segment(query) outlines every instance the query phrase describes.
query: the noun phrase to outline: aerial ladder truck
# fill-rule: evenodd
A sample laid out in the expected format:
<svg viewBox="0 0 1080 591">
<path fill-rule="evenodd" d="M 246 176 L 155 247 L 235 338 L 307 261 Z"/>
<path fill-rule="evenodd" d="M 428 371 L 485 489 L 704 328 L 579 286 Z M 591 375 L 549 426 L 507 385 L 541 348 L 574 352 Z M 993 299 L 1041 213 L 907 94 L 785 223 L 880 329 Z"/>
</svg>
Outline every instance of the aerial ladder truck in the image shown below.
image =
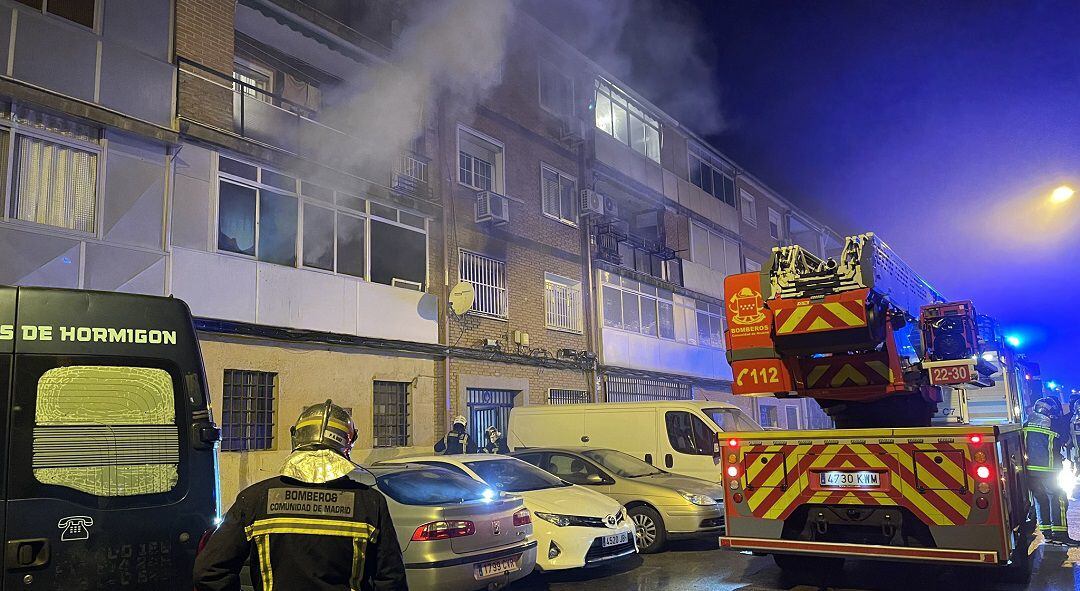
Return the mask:
<svg viewBox="0 0 1080 591">
<path fill-rule="evenodd" d="M 834 422 L 835 429 L 725 433 L 719 444 L 726 496 L 726 534 L 720 541 L 722 548 L 772 555 L 781 569 L 802 572 L 837 566 L 845 557 L 1002 566 L 1021 579 L 1030 573 L 1029 550 L 1035 530 L 1024 472 L 1024 451 L 1020 424 L 932 426 L 931 418 L 947 389 L 986 387 L 991 371 L 982 358 L 974 307 L 970 301 L 948 301 L 915 273 L 881 239 L 870 233 L 847 237 L 839 257 L 822 259 L 798 245 L 774 247 L 769 263 L 760 271 L 725 278 L 728 358 L 733 370 L 733 394 L 813 397 Z"/>
</svg>

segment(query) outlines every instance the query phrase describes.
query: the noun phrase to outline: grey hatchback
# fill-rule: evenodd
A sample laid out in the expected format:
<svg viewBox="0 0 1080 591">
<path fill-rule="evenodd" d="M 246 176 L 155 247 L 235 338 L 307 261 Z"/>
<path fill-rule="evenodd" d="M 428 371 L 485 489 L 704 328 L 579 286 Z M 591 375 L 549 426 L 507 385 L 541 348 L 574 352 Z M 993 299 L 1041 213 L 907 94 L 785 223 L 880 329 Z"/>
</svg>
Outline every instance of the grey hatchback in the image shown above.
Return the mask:
<svg viewBox="0 0 1080 591">
<path fill-rule="evenodd" d="M 532 537 L 531 516 L 519 496 L 499 496 L 482 483 L 442 468 L 412 464 L 400 464 L 369 467 L 376 479 L 376 487 L 386 498 L 402 550 L 410 588 L 446 591 L 469 591 L 501 587 L 528 575 L 535 567 L 537 542 Z"/>
<path fill-rule="evenodd" d="M 723 490 L 716 483 L 664 471 L 633 456 L 612 449 L 584 448 L 532 448 L 516 451 L 511 455 L 537 466 L 568 482 L 590 487 L 622 503 L 635 523 L 639 552 L 648 553 L 660 551 L 669 539 L 718 536 L 724 527 Z"/>
</svg>

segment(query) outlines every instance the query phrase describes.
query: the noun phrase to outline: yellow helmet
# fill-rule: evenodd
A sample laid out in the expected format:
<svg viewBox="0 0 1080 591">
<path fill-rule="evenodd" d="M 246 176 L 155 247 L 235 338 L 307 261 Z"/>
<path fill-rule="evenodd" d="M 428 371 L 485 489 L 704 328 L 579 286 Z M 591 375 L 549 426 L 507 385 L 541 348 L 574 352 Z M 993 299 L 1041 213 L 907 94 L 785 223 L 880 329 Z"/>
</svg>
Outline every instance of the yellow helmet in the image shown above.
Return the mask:
<svg viewBox="0 0 1080 591">
<path fill-rule="evenodd" d="M 293 451 L 301 450 L 330 449 L 348 457 L 358 434 L 356 427 L 348 411 L 327 399 L 324 403 L 306 407 L 300 414 L 291 430 Z"/>
</svg>

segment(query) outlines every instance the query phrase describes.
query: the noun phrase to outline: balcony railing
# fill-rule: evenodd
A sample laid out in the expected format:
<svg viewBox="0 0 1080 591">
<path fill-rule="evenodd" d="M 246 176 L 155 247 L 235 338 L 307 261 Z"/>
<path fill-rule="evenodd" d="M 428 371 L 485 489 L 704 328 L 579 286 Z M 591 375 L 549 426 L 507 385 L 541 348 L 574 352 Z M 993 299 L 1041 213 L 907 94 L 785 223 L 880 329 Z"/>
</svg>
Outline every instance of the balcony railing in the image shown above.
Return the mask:
<svg viewBox="0 0 1080 591">
<path fill-rule="evenodd" d="M 403 153 L 395 165 L 391 182 L 391 189 L 400 194 L 425 199 L 429 198 L 429 189 L 427 172 L 428 162 L 420 157 L 409 153 Z"/>
</svg>

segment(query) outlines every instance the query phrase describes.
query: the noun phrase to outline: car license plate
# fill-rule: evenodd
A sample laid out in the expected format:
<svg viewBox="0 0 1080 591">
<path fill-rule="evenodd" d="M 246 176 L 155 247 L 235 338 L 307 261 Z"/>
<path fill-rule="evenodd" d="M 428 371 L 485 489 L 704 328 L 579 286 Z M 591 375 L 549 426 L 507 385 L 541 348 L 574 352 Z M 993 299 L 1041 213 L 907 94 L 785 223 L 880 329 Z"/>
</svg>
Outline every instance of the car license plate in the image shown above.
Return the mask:
<svg viewBox="0 0 1080 591">
<path fill-rule="evenodd" d="M 494 577 L 499 575 L 517 571 L 520 569 L 520 561 L 521 555 L 476 564 L 474 570 L 475 579 L 479 580 Z"/>
<path fill-rule="evenodd" d="M 629 536 L 628 532 L 620 532 L 622 533 L 604 536 L 602 540 L 602 547 L 609 547 L 627 543 L 629 540 Z"/>
<path fill-rule="evenodd" d="M 880 475 L 878 472 L 866 471 L 825 471 L 820 474 L 820 484 L 824 487 L 847 488 L 872 487 L 876 487 L 880 486 Z"/>
</svg>

